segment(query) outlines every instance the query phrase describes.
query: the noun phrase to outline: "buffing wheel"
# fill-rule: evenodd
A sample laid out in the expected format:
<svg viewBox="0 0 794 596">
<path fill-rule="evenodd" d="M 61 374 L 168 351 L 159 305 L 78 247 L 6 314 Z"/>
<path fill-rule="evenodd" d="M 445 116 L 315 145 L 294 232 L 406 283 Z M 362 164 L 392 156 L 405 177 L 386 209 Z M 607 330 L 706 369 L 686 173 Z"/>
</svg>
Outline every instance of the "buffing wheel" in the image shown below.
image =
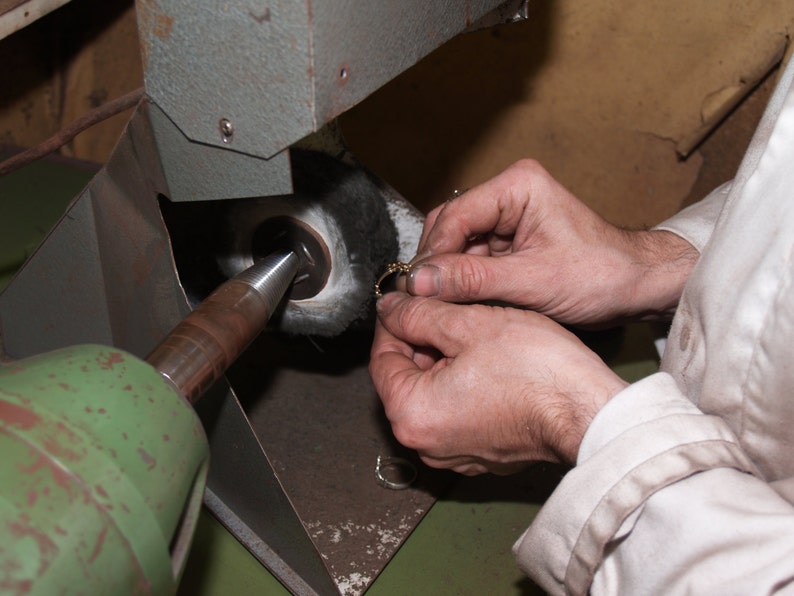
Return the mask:
<svg viewBox="0 0 794 596">
<path fill-rule="evenodd" d="M 294 191 L 293 195 L 185 204 L 174 204 L 163 200 L 162 211 L 170 232 L 180 278 L 190 300 L 197 303 L 222 281 L 249 267 L 256 259 L 275 249 L 288 248 L 295 251 L 303 261 L 285 307 L 271 319 L 271 327 L 291 334 L 333 336 L 372 320 L 374 282 L 390 262 L 411 259 L 424 222 L 421 214 L 392 189 L 363 169 L 314 151 L 291 150 Z"/>
</svg>

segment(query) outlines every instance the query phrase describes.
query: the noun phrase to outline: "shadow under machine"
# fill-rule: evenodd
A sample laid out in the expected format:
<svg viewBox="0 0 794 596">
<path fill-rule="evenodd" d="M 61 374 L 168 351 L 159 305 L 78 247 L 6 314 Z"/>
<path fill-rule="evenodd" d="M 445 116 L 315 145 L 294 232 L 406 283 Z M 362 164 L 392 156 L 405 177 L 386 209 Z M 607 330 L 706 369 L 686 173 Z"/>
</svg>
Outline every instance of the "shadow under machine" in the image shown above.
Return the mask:
<svg viewBox="0 0 794 596">
<path fill-rule="evenodd" d="M 373 472 L 379 457 L 410 457 L 394 442 L 366 372 L 375 280 L 390 262 L 410 260 L 421 232 L 422 216 L 392 188 L 357 165 L 334 127 L 334 118 L 458 33 L 525 17 L 523 0 L 241 2 L 138 0 L 137 9 L 145 73 L 145 93 L 111 157 L 0 297 L 0 329 L 6 365 L 0 366 L 0 449 L 16 463 L 5 467 L 0 501 L 14 547 L 0 552 L 3 561 L 30 563 L 5 579 L 49 587 L 70 580 L 92 585 L 134 584 L 141 592 L 169 590 L 179 581 L 200 501 L 290 590 L 297 593 L 360 593 L 365 591 L 431 505 L 444 477 L 423 470 L 408 490 L 390 491 L 377 483 Z"/>
</svg>

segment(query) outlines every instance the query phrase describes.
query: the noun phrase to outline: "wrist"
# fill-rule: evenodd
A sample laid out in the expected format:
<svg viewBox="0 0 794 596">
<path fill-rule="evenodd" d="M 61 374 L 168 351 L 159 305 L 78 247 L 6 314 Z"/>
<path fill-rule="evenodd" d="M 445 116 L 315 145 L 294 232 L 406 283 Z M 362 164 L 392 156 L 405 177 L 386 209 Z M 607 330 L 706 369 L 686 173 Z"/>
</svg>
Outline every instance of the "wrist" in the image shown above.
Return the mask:
<svg viewBox="0 0 794 596">
<path fill-rule="evenodd" d="M 587 389 L 581 389 L 572 394 L 566 394 L 566 408 L 565 415 L 556 417 L 555 422 L 559 423 L 564 420 L 564 424 L 551 424 L 548 436 L 552 457 L 546 458 L 550 461 L 572 466 L 576 464 L 582 441 L 593 420 L 603 407 L 616 395 L 630 385 L 610 369 L 605 369 L 600 377 L 592 376 L 587 376 L 588 384 Z"/>
<path fill-rule="evenodd" d="M 650 231 L 627 231 L 631 275 L 628 284 L 628 304 L 632 306 L 632 317 L 648 321 L 669 320 L 675 312 L 684 286 L 699 256 L 699 252 L 686 240 L 672 232 L 660 230 Z"/>
</svg>

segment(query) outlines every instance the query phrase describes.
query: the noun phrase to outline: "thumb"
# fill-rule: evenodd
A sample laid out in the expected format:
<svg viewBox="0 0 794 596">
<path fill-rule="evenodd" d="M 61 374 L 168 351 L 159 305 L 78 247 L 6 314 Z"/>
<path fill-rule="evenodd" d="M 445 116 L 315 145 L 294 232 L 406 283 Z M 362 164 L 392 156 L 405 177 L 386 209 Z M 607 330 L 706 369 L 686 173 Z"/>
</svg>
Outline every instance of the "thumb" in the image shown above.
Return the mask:
<svg viewBox="0 0 794 596">
<path fill-rule="evenodd" d="M 454 356 L 465 347 L 469 333 L 465 332 L 466 319 L 461 306 L 431 299 L 413 297 L 401 292 L 390 292 L 378 301 L 377 306 L 379 320 L 386 330 L 393 336 L 414 346 L 431 347 L 436 349 L 446 356 Z"/>
<path fill-rule="evenodd" d="M 514 302 L 522 297 L 518 284 L 522 273 L 517 271 L 513 260 L 509 257 L 494 257 L 465 254 L 447 254 L 430 257 L 413 265 L 407 277 L 406 286 L 407 292 L 415 296 L 434 297 L 445 301 L 460 302 L 491 300 L 500 300 Z"/>
</svg>

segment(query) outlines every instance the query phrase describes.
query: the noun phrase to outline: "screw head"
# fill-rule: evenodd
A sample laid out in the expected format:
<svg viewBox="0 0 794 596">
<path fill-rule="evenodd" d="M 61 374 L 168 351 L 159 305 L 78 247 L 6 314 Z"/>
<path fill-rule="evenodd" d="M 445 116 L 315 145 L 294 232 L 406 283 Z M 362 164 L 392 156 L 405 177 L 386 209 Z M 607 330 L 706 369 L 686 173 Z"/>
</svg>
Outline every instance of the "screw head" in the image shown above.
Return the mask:
<svg viewBox="0 0 794 596">
<path fill-rule="evenodd" d="M 234 128 L 232 122 L 226 118 L 222 118 L 219 122 L 219 128 L 222 138 L 223 142 L 227 143 L 231 141 L 234 133 Z"/>
</svg>

